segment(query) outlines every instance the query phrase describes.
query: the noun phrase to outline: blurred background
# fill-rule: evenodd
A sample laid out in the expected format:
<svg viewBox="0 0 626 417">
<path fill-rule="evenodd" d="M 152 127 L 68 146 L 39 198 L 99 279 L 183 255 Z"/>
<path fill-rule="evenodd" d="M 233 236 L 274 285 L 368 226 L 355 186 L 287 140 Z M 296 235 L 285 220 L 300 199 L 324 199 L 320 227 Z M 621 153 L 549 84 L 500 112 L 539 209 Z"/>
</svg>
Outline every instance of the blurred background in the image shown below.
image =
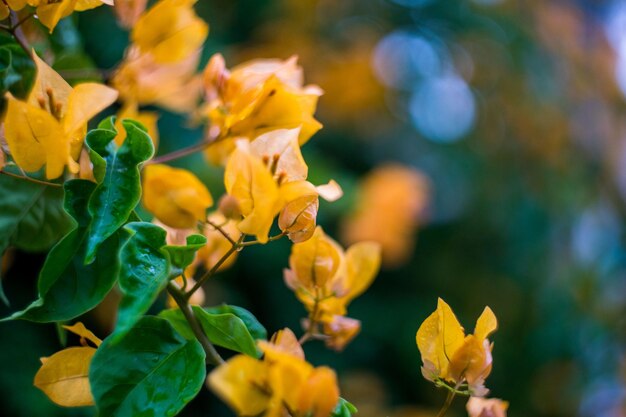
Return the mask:
<svg viewBox="0 0 626 417">
<path fill-rule="evenodd" d="M 223 52 L 229 67 L 248 59 L 299 56 L 307 81 L 325 89 L 316 114 L 325 127 L 302 149 L 314 184 L 334 178 L 344 187 L 345 197 L 335 204 L 321 203 L 319 222 L 329 234 L 345 245 L 365 238 L 383 243 L 384 267 L 373 286 L 349 307 L 349 316 L 362 321 L 362 333 L 340 354 L 315 341 L 304 346 L 309 361 L 338 369 L 343 396 L 357 405 L 361 417 L 387 416 L 400 417 L 434 416 L 446 394 L 422 378 L 414 332 L 436 306 L 437 296 L 447 300 L 468 332 L 485 305 L 492 307 L 501 324 L 494 336 L 494 369 L 487 382 L 493 396 L 510 401 L 509 416 L 626 417 L 626 77 L 626 2 L 619 0 L 262 0 L 199 0 L 195 9 L 211 26 L 201 65 L 215 52 Z M 207 304 L 234 303 L 250 309 L 271 332 L 286 326 L 299 332 L 305 311 L 283 282 L 281 270 L 287 266 L 290 244 L 285 240 L 245 250 L 233 267 L 207 285 Z M 92 416 L 95 410 L 57 408 L 31 383 L 41 356 L 48 356 L 60 348 L 54 325 L 0 323 L 0 396 L 4 416 Z M 104 7 L 65 19 L 54 33 L 55 67 L 68 70 L 90 66 L 109 71 L 121 60 L 129 35 L 117 26 L 112 12 Z M 13 251 L 3 282 L 13 306 L 0 308 L 2 317 L 36 299 L 36 275 L 46 255 Z M 185 117 L 159 109 L 160 154 L 198 142 L 203 128 L 192 126 Z M 180 415 L 187 416 L 232 416 L 231 412 L 205 389 Z M 223 188 L 219 169 L 209 167 L 200 154 L 174 163 L 194 170 L 217 196 Z M 105 336 L 114 320 L 115 297 L 82 319 L 100 336 Z M 457 400 L 449 416 L 466 416 L 462 400 Z"/>
</svg>

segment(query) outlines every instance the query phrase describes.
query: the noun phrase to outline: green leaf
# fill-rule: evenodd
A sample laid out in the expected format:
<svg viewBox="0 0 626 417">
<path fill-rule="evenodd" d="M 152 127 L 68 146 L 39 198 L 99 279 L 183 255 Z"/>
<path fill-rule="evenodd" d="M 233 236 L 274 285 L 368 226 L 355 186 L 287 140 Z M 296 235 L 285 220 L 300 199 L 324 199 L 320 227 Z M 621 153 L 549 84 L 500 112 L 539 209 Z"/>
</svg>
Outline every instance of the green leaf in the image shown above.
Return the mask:
<svg viewBox="0 0 626 417">
<path fill-rule="evenodd" d="M 233 314 L 241 319 L 245 325 L 253 339 L 258 340 L 267 340 L 267 331 L 265 328 L 250 311 L 238 306 L 224 304 L 222 305 L 213 307 L 205 308 L 205 311 L 215 314 L 222 314 L 229 313 Z"/>
<path fill-rule="evenodd" d="M 132 328 L 142 315 L 146 313 L 157 297 L 167 284 L 169 277 L 169 260 L 167 254 L 160 249 L 166 244 L 166 231 L 152 223 L 142 222 L 134 222 L 126 225 L 124 229 L 131 233 L 131 237 L 122 247 L 120 252 L 121 270 L 119 280 L 119 286 L 123 294 L 118 313 L 118 318 L 115 333 L 115 339 L 121 338 L 125 332 Z"/>
<path fill-rule="evenodd" d="M 63 321 L 72 319 L 90 310 L 100 303 L 116 282 L 119 271 L 118 254 L 120 243 L 119 233 L 114 234 L 99 247 L 94 263 L 85 266 L 84 261 L 90 216 L 87 207 L 89 198 L 95 188 L 96 184 L 85 180 L 72 180 L 65 183 L 65 209 L 74 220 L 74 228 L 49 252 L 39 276 L 38 286 L 39 298 L 24 310 L 13 314 L 9 319 L 22 319 L 39 322 Z"/>
<path fill-rule="evenodd" d="M 89 379 L 92 393 L 100 416 L 112 417 L 173 416 L 180 412 L 187 402 L 196 396 L 202 386 L 206 376 L 204 351 L 197 340 L 188 340 L 177 334 L 167 321 L 160 318 L 145 316 L 120 340 L 115 342 L 109 337 L 101 344 L 92 360 L 89 371 Z"/>
<path fill-rule="evenodd" d="M 176 268 L 183 270 L 193 262 L 196 252 L 207 244 L 206 236 L 195 234 L 187 237 L 185 246 L 171 245 L 164 246 L 163 250 L 169 254 L 171 265 Z"/>
<path fill-rule="evenodd" d="M 260 356 L 260 352 L 257 348 L 254 340 L 243 321 L 238 317 L 232 313 L 218 314 L 208 312 L 197 306 L 192 306 L 193 311 L 209 340 L 216 345 L 257 358 Z M 176 308 L 162 311 L 159 316 L 168 320 L 181 335 L 188 339 L 195 339 L 192 331 L 184 316 L 180 310 Z"/>
<path fill-rule="evenodd" d="M 95 257 L 98 246 L 125 224 L 140 199 L 141 187 L 139 165 L 151 157 L 154 152 L 153 143 L 141 124 L 126 119 L 122 123 L 127 133 L 127 137 L 123 144 L 118 148 L 113 140 L 117 133 L 113 127 L 114 119 L 110 119 L 100 124 L 99 128 L 88 133 L 86 142 L 90 149 L 90 155 L 94 164 L 94 175 L 99 183 L 89 202 L 89 211 L 92 218 L 85 262 L 90 264 Z M 102 161 L 106 162 L 106 169 L 102 175 Z"/>
<path fill-rule="evenodd" d="M 63 188 L 48 186 L 2 175 L 0 179 L 0 256 L 10 246 L 15 246 L 20 249 L 31 251 L 44 251 L 49 249 L 71 228 L 71 221 L 63 209 Z"/>
<path fill-rule="evenodd" d="M 330 417 L 350 417 L 358 412 L 357 408 L 351 403 L 343 398 L 340 397 L 338 403 L 332 413 Z"/>
</svg>

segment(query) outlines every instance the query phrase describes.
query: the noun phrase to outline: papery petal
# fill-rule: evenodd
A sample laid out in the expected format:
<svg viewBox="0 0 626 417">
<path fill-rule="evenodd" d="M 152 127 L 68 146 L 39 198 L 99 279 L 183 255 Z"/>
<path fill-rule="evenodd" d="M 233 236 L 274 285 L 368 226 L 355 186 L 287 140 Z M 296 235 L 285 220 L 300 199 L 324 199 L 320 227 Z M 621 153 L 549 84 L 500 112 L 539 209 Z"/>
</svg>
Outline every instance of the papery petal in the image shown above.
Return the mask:
<svg viewBox="0 0 626 417">
<path fill-rule="evenodd" d="M 475 329 L 474 334 L 477 339 L 481 340 L 485 339 L 492 333 L 497 329 L 498 325 L 497 320 L 494 313 L 488 306 L 484 310 L 477 320 Z"/>
<path fill-rule="evenodd" d="M 52 115 L 44 110 L 16 99 L 7 92 L 7 111 L 5 117 L 5 135 L 11 154 L 17 165 L 26 171 L 31 172 L 37 171 L 46 163 L 46 178 L 51 179 L 57 178 L 62 175 L 66 164 L 70 164 L 70 145 L 64 134 L 60 124 Z"/>
<path fill-rule="evenodd" d="M 245 416 L 256 416 L 265 410 L 268 406 L 269 396 L 260 389 L 267 378 L 268 369 L 266 364 L 261 361 L 245 355 L 237 355 L 215 369 L 209 374 L 207 382 L 210 388 L 223 400 L 240 415 Z"/>
<path fill-rule="evenodd" d="M 339 400 L 339 391 L 337 379 L 335 372 L 331 369 L 327 367 L 320 367 L 315 368 L 305 383 L 301 392 L 297 408 L 300 413 L 314 417 L 328 417 L 336 406 Z"/>
<path fill-rule="evenodd" d="M 224 177 L 226 192 L 237 199 L 244 219 L 238 225 L 240 231 L 247 234 L 256 235 L 258 240 L 263 243 L 267 242 L 268 234 L 274 219 L 280 210 L 280 198 L 277 185 L 268 169 L 259 158 L 251 154 L 246 141 L 240 141 L 237 148 L 231 155 L 226 166 Z"/>
<path fill-rule="evenodd" d="M 293 129 L 279 129 L 268 132 L 259 136 L 250 143 L 250 149 L 253 154 L 262 159 L 265 157 L 275 170 L 275 177 L 279 177 L 285 182 L 289 182 L 306 179 L 308 172 L 308 168 L 301 153 L 300 147 L 298 141 L 300 128 Z"/>
<path fill-rule="evenodd" d="M 448 370 L 450 363 L 450 359 L 463 344 L 465 336 L 464 331 L 450 307 L 440 298 L 438 301 L 437 310 L 428 317 L 421 325 L 416 335 L 416 342 L 424 363 L 431 362 L 439 372 L 438 375 L 445 378 L 448 374 Z"/>
<path fill-rule="evenodd" d="M 35 376 L 34 385 L 41 390 L 55 403 L 62 406 L 69 407 L 89 406 L 94 404 L 93 398 L 90 389 L 88 376 L 89 366 L 96 349 L 89 347 L 73 347 L 58 352 L 45 360 Z"/>
<path fill-rule="evenodd" d="M 293 245 L 289 260 L 289 264 L 291 269 L 297 278 L 299 285 L 314 295 L 321 290 L 322 294 L 316 294 L 322 297 L 327 290 L 325 287 L 337 273 L 343 258 L 343 252 L 339 246 L 323 232 L 322 228 L 317 227 L 312 237 L 307 241 Z"/>
<path fill-rule="evenodd" d="M 118 96 L 118 92 L 114 89 L 98 83 L 85 83 L 77 85 L 69 95 L 67 106 L 63 119 L 64 130 L 69 133 L 81 128 L 92 118 L 100 112 L 115 102 Z"/>
<path fill-rule="evenodd" d="M 140 17 L 133 29 L 131 36 L 132 41 L 144 52 L 152 54 L 157 62 L 166 63 L 181 61 L 200 48 L 208 34 L 208 25 L 196 15 L 193 9 L 194 0 L 161 0 Z"/>
<path fill-rule="evenodd" d="M 96 336 L 91 331 L 86 328 L 82 322 L 78 322 L 70 326 L 64 325 L 63 328 L 79 336 L 92 342 L 98 347 L 102 342 L 102 340 Z"/>
<path fill-rule="evenodd" d="M 213 205 L 213 198 L 204 184 L 192 172 L 182 169 L 172 168 L 166 165 L 158 164 L 145 166 L 143 173 L 143 203 L 146 209 L 152 213 L 161 221 L 169 226 L 180 229 L 193 228 L 198 221 L 203 221 L 206 217 L 206 210 Z"/>
</svg>

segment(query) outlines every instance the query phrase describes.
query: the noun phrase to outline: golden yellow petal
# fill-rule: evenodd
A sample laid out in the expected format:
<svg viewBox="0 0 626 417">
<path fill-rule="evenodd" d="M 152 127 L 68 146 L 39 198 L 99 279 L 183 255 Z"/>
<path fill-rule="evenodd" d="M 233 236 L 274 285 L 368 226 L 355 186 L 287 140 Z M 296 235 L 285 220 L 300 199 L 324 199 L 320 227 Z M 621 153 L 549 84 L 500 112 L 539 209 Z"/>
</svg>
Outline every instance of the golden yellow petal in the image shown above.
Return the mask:
<svg viewBox="0 0 626 417">
<path fill-rule="evenodd" d="M 41 23 L 49 29 L 51 34 L 59 20 L 71 14 L 74 10 L 78 0 L 61 0 L 53 3 L 42 4 L 37 7 L 37 15 Z"/>
<path fill-rule="evenodd" d="M 497 329 L 498 325 L 496 317 L 492 310 L 487 306 L 477 320 L 475 329 L 474 334 L 477 339 L 481 340 L 485 339 L 492 333 Z"/>
<path fill-rule="evenodd" d="M 145 208 L 157 217 L 160 221 L 169 226 L 179 229 L 193 228 L 198 221 L 203 221 L 206 217 L 206 210 L 214 204 L 212 197 L 205 185 L 191 172 L 183 169 L 178 169 L 160 164 L 153 164 L 145 167 L 143 171 L 143 203 Z"/>
<path fill-rule="evenodd" d="M 92 118 L 100 112 L 115 102 L 118 96 L 117 91 L 102 84 L 94 83 L 84 83 L 76 86 L 71 93 L 69 97 L 67 109 L 63 118 L 63 122 L 66 132 L 71 132 L 82 127 Z"/>
<path fill-rule="evenodd" d="M 301 392 L 298 405 L 298 411 L 303 415 L 310 415 L 313 417 L 328 417 L 336 406 L 339 400 L 339 391 L 336 374 L 331 368 L 321 367 L 315 368 L 305 383 Z"/>
<path fill-rule="evenodd" d="M 77 335 L 90 341 L 97 346 L 101 346 L 100 345 L 103 341 L 96 336 L 84 326 L 82 322 L 78 322 L 70 326 L 64 325 L 63 328 Z"/>
<path fill-rule="evenodd" d="M 209 374 L 207 382 L 210 388 L 239 415 L 244 416 L 256 416 L 265 410 L 268 405 L 269 396 L 261 389 L 267 377 L 267 365 L 261 361 L 245 355 L 237 355 L 215 369 Z"/>
<path fill-rule="evenodd" d="M 96 349 L 89 347 L 73 347 L 58 352 L 45 360 L 35 376 L 34 385 L 41 390 L 54 402 L 59 405 L 67 407 L 77 407 L 94 405 L 93 398 L 91 394 L 88 376 L 89 365 Z"/>
<path fill-rule="evenodd" d="M 308 169 L 301 152 L 298 140 L 300 129 L 299 127 L 294 129 L 277 129 L 259 136 L 251 142 L 250 147 L 252 154 L 262 159 L 266 159 L 275 173 L 275 178 L 279 178 L 284 182 L 289 182 L 307 179 Z"/>
<path fill-rule="evenodd" d="M 438 376 L 445 378 L 448 374 L 448 370 L 451 359 L 456 352 L 463 344 L 465 336 L 463 329 L 450 308 L 440 297 L 439 299 L 436 311 L 429 316 L 421 325 L 416 335 L 416 341 L 424 363 L 429 362 L 433 364 L 438 372 Z"/>
<path fill-rule="evenodd" d="M 364 292 L 371 284 L 378 273 L 381 261 L 381 251 L 380 244 L 373 242 L 360 242 L 351 246 L 346 252 L 345 258 L 346 262 L 346 278 L 347 276 L 346 289 L 347 293 L 343 296 L 346 304 Z"/>
<path fill-rule="evenodd" d="M 208 25 L 196 15 L 193 9 L 194 0 L 162 0 L 158 2 L 139 18 L 131 34 L 131 39 L 143 52 L 152 54 L 157 62 L 166 63 L 181 61 L 200 48 L 208 33 Z"/>
<path fill-rule="evenodd" d="M 53 69 L 33 51 L 32 55 L 37 69 L 37 74 L 32 88 L 27 99 L 28 103 L 36 107 L 41 107 L 41 104 L 44 104 L 44 109 L 51 113 L 57 111 L 51 107 L 51 103 L 55 103 L 59 106 L 62 113 L 64 113 L 67 106 L 72 89 L 70 85 Z"/>
<path fill-rule="evenodd" d="M 240 231 L 246 234 L 255 235 L 259 241 L 263 243 L 267 242 L 270 229 L 274 219 L 280 210 L 280 197 L 278 187 L 266 165 L 258 158 L 250 153 L 248 144 L 246 140 L 237 142 L 237 148 L 231 155 L 226 166 L 224 177 L 226 192 L 237 199 L 244 219 L 238 225 Z"/>
<path fill-rule="evenodd" d="M 289 261 L 289 265 L 295 276 L 298 285 L 306 289 L 310 294 L 317 294 L 323 298 L 331 290 L 325 286 L 331 282 L 338 270 L 342 261 L 343 255 L 341 248 L 331 239 L 326 236 L 321 227 L 317 227 L 312 237 L 304 242 L 293 245 Z"/>
<path fill-rule="evenodd" d="M 46 163 L 46 177 L 51 180 L 62 175 L 66 164 L 70 162 L 70 143 L 64 134 L 60 124 L 54 117 L 47 112 L 37 107 L 16 99 L 7 93 L 7 111 L 5 117 L 5 137 L 13 158 L 18 166 L 29 172 L 36 172 Z"/>
</svg>

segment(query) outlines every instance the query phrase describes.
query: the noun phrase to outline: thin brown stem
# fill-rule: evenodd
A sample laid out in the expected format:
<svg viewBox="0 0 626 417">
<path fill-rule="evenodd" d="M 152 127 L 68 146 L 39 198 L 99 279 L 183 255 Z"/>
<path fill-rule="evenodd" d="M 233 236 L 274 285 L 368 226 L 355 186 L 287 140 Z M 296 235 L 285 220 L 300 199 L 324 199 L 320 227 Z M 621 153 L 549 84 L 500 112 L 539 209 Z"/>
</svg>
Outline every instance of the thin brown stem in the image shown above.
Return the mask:
<svg viewBox="0 0 626 417">
<path fill-rule="evenodd" d="M 23 22 L 19 20 L 17 13 L 11 9 L 9 17 L 11 25 L 8 31 L 11 33 L 17 42 L 30 58 L 31 54 L 31 49 L 20 26 Z"/>
<path fill-rule="evenodd" d="M 207 219 L 205 223 L 210 226 L 212 227 L 225 237 L 231 244 L 232 245 L 236 245 L 237 243 L 222 227 L 221 225 L 218 225 L 213 222 L 212 221 Z"/>
<path fill-rule="evenodd" d="M 217 140 L 207 139 L 202 141 L 197 144 L 184 148 L 178 150 L 152 159 L 144 164 L 145 165 L 162 163 L 167 162 L 181 158 L 192 154 L 196 152 L 200 151 L 217 142 Z"/>
<path fill-rule="evenodd" d="M 25 22 L 31 18 L 36 14 L 32 12 L 30 13 L 29 13 L 23 17 L 14 24 L 12 28 L 14 30 L 18 28 L 20 26 Z"/>
<path fill-rule="evenodd" d="M 15 178 L 31 182 L 42 185 L 56 187 L 62 187 L 62 184 L 49 182 L 37 179 L 23 175 L 15 174 L 10 172 L 4 171 L 0 171 L 0 174 L 6 175 Z"/>
<path fill-rule="evenodd" d="M 241 243 L 242 248 L 243 247 L 252 246 L 257 244 L 261 244 L 263 243 L 258 240 L 251 240 L 253 241 L 249 241 Z M 267 242 L 270 242 L 278 240 L 287 235 L 283 232 L 279 234 L 274 236 L 269 237 Z"/>
<path fill-rule="evenodd" d="M 207 271 L 185 295 L 187 300 L 211 277 L 216 273 L 223 264 L 232 254 L 241 249 L 242 245 L 242 240 L 246 236 L 242 234 L 238 241 L 234 243 L 231 247 L 216 263 L 211 269 Z"/>
<path fill-rule="evenodd" d="M 449 408 L 456 394 L 454 391 L 449 391 L 445 401 L 442 407 L 436 417 L 442 417 L 445 415 Z"/>
<path fill-rule="evenodd" d="M 184 294 L 174 283 L 170 282 L 166 288 L 179 307 L 190 326 L 195 336 L 202 346 L 206 356 L 206 364 L 219 365 L 225 362 L 219 354 L 204 332 Z"/>
</svg>

